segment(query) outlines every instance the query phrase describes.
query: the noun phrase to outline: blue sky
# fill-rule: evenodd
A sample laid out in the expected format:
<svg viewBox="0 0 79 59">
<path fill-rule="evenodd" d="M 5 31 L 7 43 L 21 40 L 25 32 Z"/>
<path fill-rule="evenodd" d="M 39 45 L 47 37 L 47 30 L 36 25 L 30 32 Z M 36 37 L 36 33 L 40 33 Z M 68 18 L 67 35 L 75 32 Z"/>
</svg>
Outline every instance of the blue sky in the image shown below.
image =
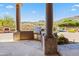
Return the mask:
<svg viewBox="0 0 79 59">
<path fill-rule="evenodd" d="M 45 11 L 46 13 L 45 8 L 46 10 L 46 5 L 43 3 L 39 4 L 41 3 L 26 3 L 22 5 L 21 8 L 21 21 L 33 21 L 31 22 L 35 21 L 44 20 L 46 19 L 45 15 L 46 15 Z M 54 21 L 55 21 L 59 20 L 63 18 L 70 17 L 74 16 L 79 15 L 79 4 L 75 3 L 55 3 L 53 7 L 55 8 L 53 8 L 54 10 L 53 9 L 54 15 Z M 5 15 L 9 15 L 13 17 L 15 19 L 16 14 L 15 16 L 16 11 L 15 8 L 15 4 L 5 3 L 1 4 L 0 5 L 0 17 L 3 17 Z"/>
<path fill-rule="evenodd" d="M 9 3 L 5 4 L 7 3 L 1 4 L 0 2 L 0 17 L 5 17 L 3 16 L 8 15 L 14 18 L 15 20 L 15 12 L 16 14 L 15 8 L 15 4 L 9 4 L 11 3 L 7 4 Z"/>
<path fill-rule="evenodd" d="M 57 3 L 59 4 L 54 4 L 54 20 L 57 20 L 55 21 L 62 19 L 63 18 L 75 16 L 79 16 L 79 4 L 77 3 Z"/>
<path fill-rule="evenodd" d="M 45 14 L 46 10 L 45 12 L 46 6 L 44 3 L 38 4 L 39 3 L 35 4 L 27 3 L 28 4 L 23 4 L 22 8 L 21 9 L 21 13 L 22 17 L 21 18 L 26 21 L 32 21 L 45 20 Z"/>
<path fill-rule="evenodd" d="M 34 3 L 36 4 L 32 3 L 26 3 L 28 4 L 24 3 L 26 4 L 22 4 L 21 8 L 20 12 L 21 10 L 21 21 L 32 21 L 33 22 L 34 21 L 45 20 L 45 9 L 46 5 L 42 3 L 40 4 L 36 3 L 38 4 Z M 0 4 L 0 17 L 3 17 L 5 15 L 9 15 L 13 17 L 15 20 L 16 13 L 15 4 L 11 4 L 5 3 L 4 4 Z"/>
</svg>

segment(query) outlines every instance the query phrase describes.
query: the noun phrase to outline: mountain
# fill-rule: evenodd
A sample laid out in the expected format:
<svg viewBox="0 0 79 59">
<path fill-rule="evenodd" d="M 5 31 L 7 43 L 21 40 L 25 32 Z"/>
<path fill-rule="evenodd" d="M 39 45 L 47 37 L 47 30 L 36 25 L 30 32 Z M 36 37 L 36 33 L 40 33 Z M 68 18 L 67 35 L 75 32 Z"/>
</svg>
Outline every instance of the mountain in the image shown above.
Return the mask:
<svg viewBox="0 0 79 59">
<path fill-rule="evenodd" d="M 67 19 L 79 21 L 79 16 L 73 16 L 71 17 L 63 18 L 55 22 L 57 22 L 57 23 L 62 21 L 63 19 Z"/>
</svg>

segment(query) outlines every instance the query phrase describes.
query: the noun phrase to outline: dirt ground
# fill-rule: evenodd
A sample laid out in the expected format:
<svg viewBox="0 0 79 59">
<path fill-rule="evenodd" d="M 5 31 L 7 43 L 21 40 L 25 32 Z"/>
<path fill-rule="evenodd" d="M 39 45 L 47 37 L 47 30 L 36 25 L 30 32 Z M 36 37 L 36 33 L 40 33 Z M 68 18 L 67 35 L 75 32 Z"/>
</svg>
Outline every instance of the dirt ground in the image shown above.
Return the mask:
<svg viewBox="0 0 79 59">
<path fill-rule="evenodd" d="M 65 37 L 69 39 L 69 41 L 78 42 L 79 42 L 79 32 L 72 33 L 68 32 L 59 32 L 58 35 L 59 35 L 63 34 Z"/>
</svg>

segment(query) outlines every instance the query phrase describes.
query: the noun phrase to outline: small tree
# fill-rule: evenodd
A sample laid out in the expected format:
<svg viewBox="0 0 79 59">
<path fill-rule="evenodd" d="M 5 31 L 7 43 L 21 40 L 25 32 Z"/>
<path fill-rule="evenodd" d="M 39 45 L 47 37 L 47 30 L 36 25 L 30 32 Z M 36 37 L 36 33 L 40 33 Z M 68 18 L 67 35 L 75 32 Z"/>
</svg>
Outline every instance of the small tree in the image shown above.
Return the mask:
<svg viewBox="0 0 79 59">
<path fill-rule="evenodd" d="M 13 18 L 14 17 L 9 16 L 5 16 L 2 18 L 0 18 L 0 29 L 3 29 L 3 27 L 8 27 L 12 30 L 13 29 L 15 29 L 15 22 Z"/>
<path fill-rule="evenodd" d="M 4 19 L 3 23 L 4 21 L 3 25 L 4 24 L 3 26 L 14 27 L 15 27 L 15 23 L 14 19 L 10 16 L 5 16 Z"/>
</svg>

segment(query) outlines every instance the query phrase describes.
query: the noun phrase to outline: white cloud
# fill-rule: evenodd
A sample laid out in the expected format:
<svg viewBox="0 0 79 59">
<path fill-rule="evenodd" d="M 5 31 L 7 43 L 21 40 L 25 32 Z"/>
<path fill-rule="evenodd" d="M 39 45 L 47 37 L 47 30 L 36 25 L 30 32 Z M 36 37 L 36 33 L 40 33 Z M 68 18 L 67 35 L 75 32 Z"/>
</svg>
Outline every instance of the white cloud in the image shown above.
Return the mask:
<svg viewBox="0 0 79 59">
<path fill-rule="evenodd" d="M 79 4 L 75 4 L 77 5 L 73 5 L 72 7 L 79 7 Z"/>
<path fill-rule="evenodd" d="M 7 9 L 11 9 L 15 7 L 11 5 L 7 5 L 6 7 Z"/>
<path fill-rule="evenodd" d="M 73 8 L 72 11 L 76 11 L 78 9 Z"/>
<path fill-rule="evenodd" d="M 74 11 L 78 10 L 79 6 L 79 4 L 74 4 L 76 5 L 73 5 L 71 10 Z"/>
</svg>

